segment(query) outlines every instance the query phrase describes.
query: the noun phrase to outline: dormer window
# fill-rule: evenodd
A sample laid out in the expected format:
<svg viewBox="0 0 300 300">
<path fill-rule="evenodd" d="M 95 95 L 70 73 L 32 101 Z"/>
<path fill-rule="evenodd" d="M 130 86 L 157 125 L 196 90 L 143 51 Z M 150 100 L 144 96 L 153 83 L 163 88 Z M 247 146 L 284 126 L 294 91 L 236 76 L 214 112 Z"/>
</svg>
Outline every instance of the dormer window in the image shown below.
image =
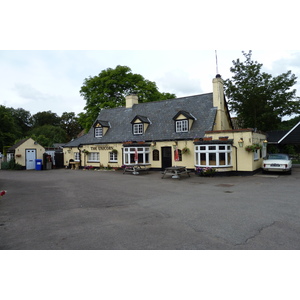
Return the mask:
<svg viewBox="0 0 300 300">
<path fill-rule="evenodd" d="M 151 123 L 149 119 L 147 117 L 138 115 L 131 121 L 132 125 L 132 131 L 134 135 L 143 135 L 147 129 L 148 127 Z"/>
<path fill-rule="evenodd" d="M 94 137 L 97 138 L 102 138 L 107 132 L 110 127 L 110 123 L 106 121 L 102 121 L 98 120 L 94 123 L 93 128 L 94 126 Z"/>
<path fill-rule="evenodd" d="M 144 132 L 144 124 L 142 123 L 136 123 L 138 124 L 133 124 L 133 134 L 136 135 L 142 135 Z"/>
<path fill-rule="evenodd" d="M 176 121 L 176 132 L 188 132 L 188 120 L 178 120 L 180 121 Z"/>
<path fill-rule="evenodd" d="M 102 138 L 103 136 L 103 128 L 101 127 L 96 127 L 95 130 L 95 137 L 98 138 Z"/>
<path fill-rule="evenodd" d="M 196 119 L 193 115 L 185 111 L 180 111 L 174 116 L 173 120 L 175 121 L 175 129 L 176 133 L 190 132 L 188 131 L 190 131 L 193 124 L 193 123 Z"/>
</svg>

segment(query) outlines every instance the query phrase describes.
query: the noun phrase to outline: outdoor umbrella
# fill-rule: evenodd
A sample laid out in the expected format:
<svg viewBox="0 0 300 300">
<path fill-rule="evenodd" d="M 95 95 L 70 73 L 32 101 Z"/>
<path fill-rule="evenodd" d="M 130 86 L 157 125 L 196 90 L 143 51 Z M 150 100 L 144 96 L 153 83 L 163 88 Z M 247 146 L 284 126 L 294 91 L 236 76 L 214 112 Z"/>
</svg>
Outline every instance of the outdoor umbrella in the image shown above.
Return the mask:
<svg viewBox="0 0 300 300">
<path fill-rule="evenodd" d="M 176 147 L 175 154 L 175 161 L 179 161 L 179 154 L 178 147 Z"/>
<path fill-rule="evenodd" d="M 138 154 L 137 149 L 135 149 L 135 153 L 134 158 L 136 164 L 138 164 Z"/>
</svg>

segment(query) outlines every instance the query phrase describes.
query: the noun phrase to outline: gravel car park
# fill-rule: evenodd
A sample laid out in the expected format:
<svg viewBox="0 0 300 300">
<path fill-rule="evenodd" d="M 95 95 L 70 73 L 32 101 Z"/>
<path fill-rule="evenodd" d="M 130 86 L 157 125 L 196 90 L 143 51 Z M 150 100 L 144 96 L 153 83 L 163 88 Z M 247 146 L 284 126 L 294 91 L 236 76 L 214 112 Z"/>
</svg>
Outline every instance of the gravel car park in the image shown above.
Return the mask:
<svg viewBox="0 0 300 300">
<path fill-rule="evenodd" d="M 294 168 L 292 177 L 278 174 L 257 174 L 253 176 L 210 177 L 184 176 L 179 180 L 168 177 L 161 179 L 161 173 L 152 171 L 136 176 L 130 174 L 123 175 L 123 171 L 89 171 L 65 169 L 42 171 L 0 171 L 0 190 L 7 190 L 6 195 L 0 199 L 0 249 L 56 249 L 96 249 L 101 250 L 130 249 L 135 250 L 148 249 L 153 250 L 176 249 L 180 250 L 253 249 L 300 249 L 300 169 Z"/>
</svg>

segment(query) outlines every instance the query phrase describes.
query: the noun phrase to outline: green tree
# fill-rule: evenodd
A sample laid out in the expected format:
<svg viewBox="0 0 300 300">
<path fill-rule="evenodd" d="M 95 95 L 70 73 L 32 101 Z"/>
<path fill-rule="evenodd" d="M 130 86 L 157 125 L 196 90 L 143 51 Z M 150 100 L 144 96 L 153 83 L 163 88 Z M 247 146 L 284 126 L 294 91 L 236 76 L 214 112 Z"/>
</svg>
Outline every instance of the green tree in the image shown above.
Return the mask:
<svg viewBox="0 0 300 300">
<path fill-rule="evenodd" d="M 34 115 L 31 117 L 31 121 L 33 128 L 34 128 L 46 125 L 59 126 L 60 124 L 60 118 L 57 114 L 50 111 L 42 111 L 44 112 L 39 112 Z"/>
<path fill-rule="evenodd" d="M 298 114 L 300 107 L 299 99 L 296 95 L 296 90 L 291 88 L 296 84 L 296 77 L 290 70 L 276 77 L 261 71 L 263 65 L 257 62 L 252 60 L 252 50 L 248 53 L 242 52 L 245 58 L 245 63 L 239 60 L 233 61 L 233 67 L 229 70 L 235 75 L 230 79 L 225 80 L 225 91 L 230 109 L 236 113 L 238 118 L 244 127 L 257 128 L 260 130 L 265 131 L 279 128 L 283 116 L 288 116 L 294 113 Z"/>
<path fill-rule="evenodd" d="M 68 141 L 66 133 L 63 129 L 57 126 L 49 125 L 45 125 L 32 129 L 30 132 L 30 136 L 36 141 L 44 147 L 52 147 L 54 143 L 65 143 Z"/>
<path fill-rule="evenodd" d="M 109 68 L 103 71 L 97 76 L 86 78 L 81 88 L 80 93 L 86 102 L 85 108 L 86 112 L 79 115 L 79 120 L 82 126 L 86 129 L 90 128 L 90 127 L 98 115 L 101 109 L 118 107 L 125 105 L 125 97 L 130 94 L 137 94 L 141 103 L 170 99 L 177 97 L 173 94 L 159 92 L 155 82 L 148 81 L 141 75 L 137 74 L 133 74 L 130 68 L 126 66 L 117 66 L 115 69 Z"/>
<path fill-rule="evenodd" d="M 22 136 L 22 133 L 16 122 L 16 121 L 12 114 L 12 110 L 11 109 L 4 106 L 0 105 L 0 151 L 3 152 L 3 147 L 6 146 L 12 146 L 14 143 L 14 141 Z"/>
<path fill-rule="evenodd" d="M 21 108 L 16 109 L 12 108 L 10 108 L 12 116 L 14 117 L 17 126 L 18 126 L 22 133 L 22 137 L 26 136 L 28 131 L 30 130 L 32 125 L 31 122 L 31 116 L 30 112 L 25 110 Z"/>
<path fill-rule="evenodd" d="M 73 112 L 67 113 L 69 112 L 64 112 L 61 117 L 60 126 L 66 133 L 68 141 L 69 141 L 76 137 L 83 129 L 81 125 L 79 123 L 79 118 L 75 116 L 75 113 Z"/>
</svg>

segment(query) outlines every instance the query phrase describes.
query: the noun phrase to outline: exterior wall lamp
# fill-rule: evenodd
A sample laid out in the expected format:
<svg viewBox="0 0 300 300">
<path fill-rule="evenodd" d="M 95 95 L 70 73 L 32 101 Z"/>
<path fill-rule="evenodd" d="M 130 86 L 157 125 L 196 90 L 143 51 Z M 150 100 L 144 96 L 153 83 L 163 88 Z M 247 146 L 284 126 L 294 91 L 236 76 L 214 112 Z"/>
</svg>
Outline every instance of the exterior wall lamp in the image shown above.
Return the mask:
<svg viewBox="0 0 300 300">
<path fill-rule="evenodd" d="M 157 146 L 156 145 L 156 142 L 152 142 L 151 145 L 153 147 Z"/>
<path fill-rule="evenodd" d="M 267 139 L 266 141 L 265 139 L 263 142 L 263 146 L 265 149 L 268 143 Z"/>
<path fill-rule="evenodd" d="M 244 141 L 242 137 L 238 142 L 240 148 L 242 148 L 244 145 Z"/>
</svg>

